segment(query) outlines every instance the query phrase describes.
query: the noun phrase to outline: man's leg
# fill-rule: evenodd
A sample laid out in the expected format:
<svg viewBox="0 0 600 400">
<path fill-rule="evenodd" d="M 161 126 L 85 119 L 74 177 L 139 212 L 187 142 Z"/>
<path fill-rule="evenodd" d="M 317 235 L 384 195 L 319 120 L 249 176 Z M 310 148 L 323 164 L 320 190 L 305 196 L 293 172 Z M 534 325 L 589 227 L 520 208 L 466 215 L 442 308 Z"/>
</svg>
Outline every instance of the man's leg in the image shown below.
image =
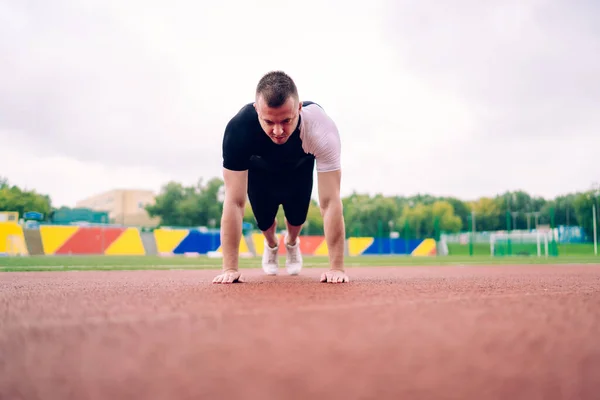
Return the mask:
<svg viewBox="0 0 600 400">
<path fill-rule="evenodd" d="M 286 244 L 288 245 L 292 245 L 296 244 L 297 239 L 303 227 L 303 224 L 298 226 L 291 225 L 287 218 L 286 219 L 286 225 L 287 229 Z"/>
<path fill-rule="evenodd" d="M 274 217 L 272 225 L 266 230 L 262 231 L 263 237 L 264 235 L 266 245 L 267 245 L 272 248 L 274 248 L 278 246 L 278 241 L 276 235 L 277 222 Z"/>
<path fill-rule="evenodd" d="M 262 256 L 262 267 L 264 272 L 269 275 L 275 275 L 278 271 L 278 254 L 279 248 L 277 239 L 275 234 L 276 230 L 276 216 L 279 206 L 279 204 L 275 197 L 268 187 L 268 182 L 263 175 L 249 172 L 248 193 L 249 201 L 258 227 L 261 231 L 264 237 L 264 248 Z"/>
<path fill-rule="evenodd" d="M 314 158 L 304 163 L 293 175 L 289 180 L 293 183 L 283 203 L 283 207 L 286 218 L 287 234 L 285 239 L 286 253 L 286 268 L 289 274 L 294 275 L 298 274 L 301 270 L 303 261 L 300 246 L 300 239 L 299 235 L 306 220 L 311 199 L 313 184 L 313 180 Z"/>
<path fill-rule="evenodd" d="M 279 267 L 278 256 L 279 248 L 278 241 L 276 235 L 276 231 L 277 223 L 275 219 L 273 219 L 273 223 L 270 228 L 266 230 L 262 230 L 264 238 L 262 261 L 262 267 L 264 272 L 268 275 L 276 275 L 278 271 Z"/>
</svg>

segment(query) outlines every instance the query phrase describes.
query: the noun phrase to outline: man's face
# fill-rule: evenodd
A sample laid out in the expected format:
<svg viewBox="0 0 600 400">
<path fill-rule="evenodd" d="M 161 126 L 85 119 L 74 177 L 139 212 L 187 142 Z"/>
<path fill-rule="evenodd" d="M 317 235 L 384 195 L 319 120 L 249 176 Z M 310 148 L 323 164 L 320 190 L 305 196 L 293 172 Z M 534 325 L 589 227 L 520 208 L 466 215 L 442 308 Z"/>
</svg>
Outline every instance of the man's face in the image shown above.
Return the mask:
<svg viewBox="0 0 600 400">
<path fill-rule="evenodd" d="M 281 107 L 275 108 L 268 107 L 261 95 L 254 104 L 254 106 L 258 114 L 260 125 L 273 142 L 280 145 L 286 143 L 289 138 L 294 131 L 297 125 L 302 104 L 301 102 L 297 101 L 294 97 L 290 96 L 287 100 Z"/>
</svg>

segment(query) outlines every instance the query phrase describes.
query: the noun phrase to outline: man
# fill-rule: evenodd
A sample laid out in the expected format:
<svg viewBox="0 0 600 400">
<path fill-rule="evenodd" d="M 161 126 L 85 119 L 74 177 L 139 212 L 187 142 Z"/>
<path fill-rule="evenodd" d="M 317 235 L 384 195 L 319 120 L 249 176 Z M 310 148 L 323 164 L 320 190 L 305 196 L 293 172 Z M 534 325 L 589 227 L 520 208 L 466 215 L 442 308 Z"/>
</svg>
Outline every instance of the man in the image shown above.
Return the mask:
<svg viewBox="0 0 600 400">
<path fill-rule="evenodd" d="M 263 269 L 266 274 L 273 275 L 279 271 L 278 259 L 279 243 L 276 236 L 276 214 L 281 204 L 283 208 L 288 229 L 284 239 L 287 273 L 297 275 L 302 269 L 299 234 L 306 219 L 313 187 L 313 174 L 315 162 L 317 166 L 319 202 L 330 259 L 330 270 L 321 275 L 321 282 L 337 283 L 348 282 L 344 267 L 344 251 L 345 231 L 340 194 L 341 172 L 340 158 L 341 144 L 336 126 L 319 105 L 311 102 L 300 102 L 296 85 L 288 75 L 280 71 L 272 71 L 261 77 L 256 89 L 255 102 L 245 105 L 227 124 L 223 140 L 223 169 L 225 188 L 225 196 L 221 227 L 221 237 L 223 253 L 223 271 L 213 279 L 213 283 L 230 283 L 243 281 L 238 266 L 242 222 L 247 194 L 258 226 L 264 235 Z"/>
</svg>

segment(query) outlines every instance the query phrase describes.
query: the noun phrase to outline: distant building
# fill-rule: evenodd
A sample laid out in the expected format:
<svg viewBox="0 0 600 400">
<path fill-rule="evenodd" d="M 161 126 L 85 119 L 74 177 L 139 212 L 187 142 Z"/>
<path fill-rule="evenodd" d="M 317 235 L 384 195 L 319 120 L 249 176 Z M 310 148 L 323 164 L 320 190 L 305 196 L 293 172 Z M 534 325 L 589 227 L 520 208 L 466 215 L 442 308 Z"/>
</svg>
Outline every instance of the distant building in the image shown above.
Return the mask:
<svg viewBox="0 0 600 400">
<path fill-rule="evenodd" d="M 145 209 L 146 205 L 154 204 L 156 194 L 149 190 L 123 189 L 116 189 L 87 198 L 76 203 L 76 208 L 87 208 L 97 211 L 104 211 L 108 212 L 110 223 L 120 224 L 130 226 L 135 226 L 150 227 L 158 225 L 161 219 L 157 218 L 151 218 Z"/>
<path fill-rule="evenodd" d="M 19 213 L 15 211 L 12 211 L 8 212 L 0 212 L 0 222 L 12 222 L 17 223 L 19 220 Z"/>
</svg>

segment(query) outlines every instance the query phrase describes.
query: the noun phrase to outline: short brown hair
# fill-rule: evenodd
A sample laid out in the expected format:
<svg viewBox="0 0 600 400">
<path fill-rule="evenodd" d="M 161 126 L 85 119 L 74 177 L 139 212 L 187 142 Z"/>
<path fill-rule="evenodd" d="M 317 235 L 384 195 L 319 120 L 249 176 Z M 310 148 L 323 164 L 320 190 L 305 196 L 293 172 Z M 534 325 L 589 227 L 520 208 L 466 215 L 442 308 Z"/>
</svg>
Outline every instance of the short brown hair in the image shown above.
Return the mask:
<svg viewBox="0 0 600 400">
<path fill-rule="evenodd" d="M 258 83 L 256 90 L 256 98 L 262 95 L 268 107 L 276 108 L 282 106 L 291 95 L 297 100 L 299 99 L 297 88 L 292 78 L 282 71 L 271 71 L 263 76 Z"/>
</svg>

